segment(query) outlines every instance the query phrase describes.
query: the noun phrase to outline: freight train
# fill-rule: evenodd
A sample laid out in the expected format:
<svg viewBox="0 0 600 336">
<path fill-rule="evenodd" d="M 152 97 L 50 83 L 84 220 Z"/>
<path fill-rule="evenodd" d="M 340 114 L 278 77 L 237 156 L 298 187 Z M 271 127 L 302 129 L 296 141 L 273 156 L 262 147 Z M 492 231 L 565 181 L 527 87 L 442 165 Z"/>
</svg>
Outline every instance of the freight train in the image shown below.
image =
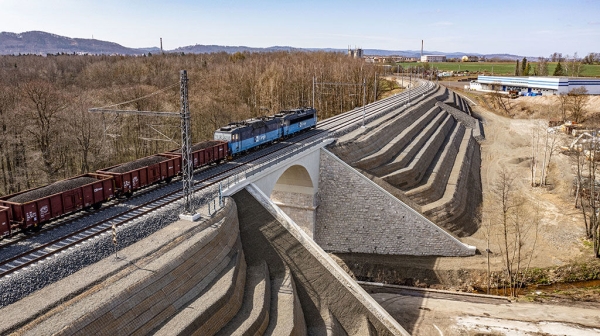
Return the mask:
<svg viewBox="0 0 600 336">
<path fill-rule="evenodd" d="M 49 185 L 24 191 L 6 196 L 0 197 L 0 239 L 10 235 L 20 230 L 24 231 L 39 227 L 52 220 L 83 209 L 99 209 L 102 203 L 117 197 L 130 197 L 136 190 L 162 182 L 170 182 L 173 177 L 181 174 L 181 149 L 144 158 L 53 183 Z M 300 108 L 298 109 L 282 111 L 272 116 L 249 119 L 244 121 L 232 123 L 215 131 L 214 140 L 202 142 L 192 146 L 192 160 L 194 169 L 224 161 L 252 150 L 316 127 L 317 117 L 315 108 Z"/>
</svg>

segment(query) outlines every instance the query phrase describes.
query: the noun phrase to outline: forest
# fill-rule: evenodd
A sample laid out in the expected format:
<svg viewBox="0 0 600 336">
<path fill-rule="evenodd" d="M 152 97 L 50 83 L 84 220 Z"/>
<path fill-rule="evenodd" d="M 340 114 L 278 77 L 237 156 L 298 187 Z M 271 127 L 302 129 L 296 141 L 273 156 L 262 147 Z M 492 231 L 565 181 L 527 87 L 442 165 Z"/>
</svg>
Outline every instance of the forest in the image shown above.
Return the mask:
<svg viewBox="0 0 600 336">
<path fill-rule="evenodd" d="M 111 106 L 120 102 L 119 109 L 172 112 L 179 112 L 179 72 L 187 69 L 189 81 L 189 97 L 193 143 L 212 138 L 214 130 L 233 121 L 274 114 L 280 110 L 312 105 L 314 77 L 317 83 L 342 83 L 346 85 L 320 84 L 315 91 L 315 105 L 320 120 L 363 105 L 363 80 L 366 84 L 366 102 L 371 102 L 393 86 L 383 80 L 374 80 L 381 68 L 338 53 L 314 52 L 274 52 L 262 53 L 165 54 L 140 57 L 124 56 L 36 55 L 0 56 L 0 196 L 44 185 L 62 179 L 177 148 L 180 141 L 179 118 L 89 113 L 88 108 Z"/>
</svg>

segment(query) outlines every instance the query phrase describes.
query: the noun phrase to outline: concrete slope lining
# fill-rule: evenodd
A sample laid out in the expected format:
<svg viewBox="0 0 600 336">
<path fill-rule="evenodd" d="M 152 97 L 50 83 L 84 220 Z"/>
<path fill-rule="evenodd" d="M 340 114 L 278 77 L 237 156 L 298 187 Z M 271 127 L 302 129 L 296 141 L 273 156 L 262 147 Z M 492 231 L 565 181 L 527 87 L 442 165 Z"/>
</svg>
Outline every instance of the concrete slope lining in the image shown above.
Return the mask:
<svg viewBox="0 0 600 336">
<path fill-rule="evenodd" d="M 395 136 L 390 139 L 385 139 L 379 140 L 379 150 L 372 154 L 355 161 L 352 165 L 365 170 L 371 170 L 384 165 L 391 160 L 406 147 L 413 138 L 417 137 L 419 132 L 438 115 L 442 109 L 434 107 L 424 113 L 420 113 L 421 111 L 415 109 L 412 114 L 403 120 L 398 120 L 394 124 L 396 128 L 386 130 Z"/>
<path fill-rule="evenodd" d="M 389 182 L 401 188 L 410 188 L 419 183 L 435 157 L 450 132 L 454 131 L 456 125 L 455 120 L 452 116 L 448 115 L 448 119 L 444 121 L 444 122 L 421 148 L 407 167 L 401 169 L 384 177 Z"/>
<path fill-rule="evenodd" d="M 421 205 L 433 202 L 439 199 L 443 196 L 451 170 L 445 167 L 452 167 L 465 132 L 465 127 L 459 122 L 447 143 L 442 152 L 435 163 L 432 171 L 424 184 L 412 189 L 406 191 L 406 195 L 411 198 L 416 202 Z"/>
<path fill-rule="evenodd" d="M 151 332 L 154 335 L 212 335 L 226 324 L 229 320 L 235 316 L 241 305 L 243 296 L 246 276 L 246 265 L 243 252 L 241 250 L 231 261 L 226 269 L 218 276 L 216 281 L 203 293 L 193 300 L 175 315 L 169 319 L 157 329 Z"/>
<path fill-rule="evenodd" d="M 246 284 L 244 291 L 243 302 L 238 312 L 232 320 L 215 335 L 219 336 L 262 335 L 267 328 L 269 320 L 271 288 L 270 284 L 269 273 L 267 265 L 263 261 L 263 265 L 248 268 Z"/>
<path fill-rule="evenodd" d="M 338 139 L 335 151 L 337 155 L 346 161 L 352 162 L 358 159 L 372 154 L 379 150 L 386 143 L 396 136 L 397 132 L 389 130 L 397 128 L 405 123 L 401 119 L 405 116 L 411 116 L 416 113 L 418 119 L 418 115 L 434 107 L 436 103 L 440 98 L 438 89 L 423 97 L 419 97 L 418 103 L 411 104 L 410 107 L 405 107 L 406 111 L 401 114 L 402 118 L 386 119 L 379 117 L 373 120 L 373 124 L 378 124 L 371 132 L 363 133 L 367 130 L 360 129 L 355 132 L 360 132 L 358 139 L 350 139 L 344 136 Z"/>
<path fill-rule="evenodd" d="M 430 137 L 438 128 L 442 124 L 446 122 L 453 122 L 452 117 L 440 109 L 435 118 L 418 133 L 408 144 L 392 161 L 377 168 L 370 170 L 378 176 L 384 176 L 407 166 L 408 164 L 425 144 Z"/>
<path fill-rule="evenodd" d="M 197 289 L 198 283 L 187 281 L 195 277 L 206 279 L 213 273 L 226 266 L 233 256 L 241 250 L 238 227 L 235 204 L 230 200 L 225 202 L 225 207 L 213 217 L 192 224 L 176 222 L 140 241 L 119 251 L 119 258 L 106 258 L 38 291 L 19 301 L 2 309 L 3 316 L 19 316 L 0 321 L 3 334 L 18 330 L 22 334 L 97 334 L 104 333 L 113 334 L 121 332 L 131 334 L 138 332 L 146 335 L 155 324 L 175 311 L 176 301 Z"/>
<path fill-rule="evenodd" d="M 252 184 L 245 189 L 233 195 L 238 207 L 242 236 L 242 240 L 258 241 L 257 237 L 264 237 L 268 243 L 265 245 L 253 247 L 255 256 L 250 258 L 266 258 L 271 270 L 271 262 L 278 260 L 288 266 L 293 275 L 309 332 L 316 329 L 322 333 L 326 330 L 321 308 L 326 307 L 332 311 L 349 334 L 356 335 L 360 327 L 358 316 L 366 316 L 375 327 L 379 335 L 408 335 L 404 329 L 363 290 L 305 233 L 263 193 Z M 250 226 L 254 227 L 251 231 L 247 231 Z M 260 220 L 261 224 L 255 221 Z"/>
<path fill-rule="evenodd" d="M 272 295 L 269 325 L 264 334 L 266 336 L 305 336 L 307 333 L 302 307 L 298 298 L 297 291 L 290 269 L 286 265 L 284 274 L 275 278 L 272 282 Z"/>
</svg>

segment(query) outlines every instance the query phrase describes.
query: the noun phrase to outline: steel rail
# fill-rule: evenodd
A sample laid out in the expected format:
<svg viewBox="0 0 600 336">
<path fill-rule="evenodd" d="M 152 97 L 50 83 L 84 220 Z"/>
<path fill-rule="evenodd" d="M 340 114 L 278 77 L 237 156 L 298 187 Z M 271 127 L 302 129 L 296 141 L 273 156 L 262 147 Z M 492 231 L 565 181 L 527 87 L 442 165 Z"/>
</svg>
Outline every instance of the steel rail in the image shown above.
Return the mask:
<svg viewBox="0 0 600 336">
<path fill-rule="evenodd" d="M 0 273 L 0 278 L 15 272 L 61 252 L 69 248 L 82 243 L 102 234 L 112 229 L 112 223 L 118 228 L 126 223 L 141 217 L 160 208 L 180 200 L 177 194 L 181 193 L 181 188 L 162 196 L 158 199 L 152 200 L 137 206 L 127 211 L 95 223 L 80 229 L 7 259 L 0 262 L 0 269 L 4 268 Z M 250 163 L 262 159 L 299 143 L 304 140 L 314 137 L 320 139 L 326 136 L 323 132 L 319 132 L 308 137 L 304 136 L 285 146 L 266 153 L 258 157 L 210 176 L 193 184 L 202 186 L 194 189 L 194 193 L 212 186 L 237 174 L 245 173 L 249 170 L 255 169 L 260 166 L 251 167 L 236 173 L 220 177 L 235 170 L 239 170 Z M 66 242 L 72 238 L 83 234 L 84 236 L 69 242 Z M 20 262 L 16 265 L 8 265 L 15 262 Z M 282 157 L 290 153 L 284 153 Z M 43 250 L 45 253 L 38 253 Z M 52 249 L 49 251 L 44 251 L 48 249 Z"/>
<path fill-rule="evenodd" d="M 80 229 L 7 259 L 0 262 L 0 268 L 8 268 L 0 272 L 0 277 L 3 277 L 48 258 L 74 246 L 81 244 L 105 233 L 112 229 L 113 224 L 118 227 L 180 200 L 181 189 L 162 195 L 160 199 L 155 199 L 137 206 L 129 210 Z M 296 141 L 225 170 L 217 173 L 194 183 L 194 193 L 208 188 L 233 176 L 240 174 L 248 174 L 249 171 L 258 169 L 283 159 L 284 157 L 294 155 L 295 151 L 285 153 L 285 149 L 312 138 L 316 139 L 299 147 L 299 150 L 322 140 L 334 131 L 347 127 L 360 121 L 355 118 L 357 113 L 353 110 L 329 119 L 339 124 L 328 125 L 318 124 L 318 128 L 328 132 L 320 133 L 291 138 Z M 381 112 L 380 107 L 388 108 L 402 98 L 383 100 L 379 103 L 370 107 L 370 114 L 375 114 Z M 280 156 L 244 170 L 243 168 L 251 163 L 268 157 L 277 152 L 283 152 Z M 239 169 L 243 170 L 234 174 L 227 174 Z M 430 84 L 425 90 L 420 92 L 425 92 L 432 88 Z M 67 241 L 80 235 L 83 236 L 68 242 Z M 20 262 L 16 265 L 8 265 L 15 262 Z M 360 115 L 362 118 L 362 111 L 358 111 Z M 42 251 L 46 253 L 38 253 Z"/>
</svg>

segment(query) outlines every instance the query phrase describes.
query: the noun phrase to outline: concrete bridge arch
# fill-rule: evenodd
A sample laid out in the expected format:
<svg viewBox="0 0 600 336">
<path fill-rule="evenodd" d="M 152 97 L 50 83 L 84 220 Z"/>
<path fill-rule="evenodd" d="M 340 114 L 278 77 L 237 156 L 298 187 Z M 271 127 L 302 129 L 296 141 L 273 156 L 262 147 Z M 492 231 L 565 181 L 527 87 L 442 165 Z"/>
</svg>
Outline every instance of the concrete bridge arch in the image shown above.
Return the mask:
<svg viewBox="0 0 600 336">
<path fill-rule="evenodd" d="M 266 195 L 278 206 L 312 238 L 316 221 L 317 195 L 319 187 L 320 149 L 308 150 L 298 155 L 292 160 L 285 161 L 265 171 L 250 179 L 252 183 L 262 191 Z"/>
</svg>

